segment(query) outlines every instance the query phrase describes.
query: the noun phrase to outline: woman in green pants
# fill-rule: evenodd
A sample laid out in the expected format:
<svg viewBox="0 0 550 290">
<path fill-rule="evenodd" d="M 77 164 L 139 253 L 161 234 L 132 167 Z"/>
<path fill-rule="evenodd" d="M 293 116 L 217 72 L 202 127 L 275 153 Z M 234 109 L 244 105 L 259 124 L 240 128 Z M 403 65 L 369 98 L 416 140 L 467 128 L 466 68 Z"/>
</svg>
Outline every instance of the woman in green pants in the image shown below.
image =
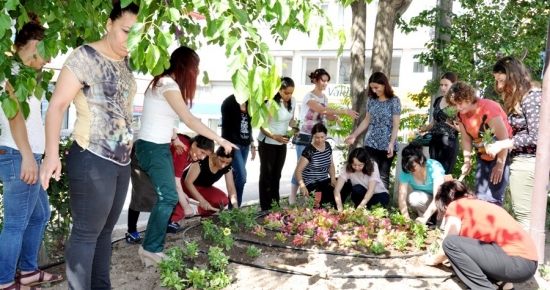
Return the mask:
<svg viewBox="0 0 550 290">
<path fill-rule="evenodd" d="M 136 142 L 136 154 L 139 165 L 148 175 L 158 196 L 157 200 L 151 212 L 146 229 L 146 234 L 142 245 L 139 249 L 140 260 L 147 265 L 155 265 L 165 256 L 162 252 L 168 223 L 178 199 L 178 195 L 173 174 L 174 170 L 170 149 L 174 120 L 177 116 L 192 130 L 216 142 L 225 148 L 226 152 L 230 152 L 235 145 L 220 137 L 189 112 L 188 105 L 192 105 L 196 86 L 196 80 L 198 75 L 199 57 L 193 49 L 182 46 L 173 52 L 170 59 L 170 67 L 160 75 L 154 77 L 144 95 L 144 107 L 139 138 Z"/>
</svg>

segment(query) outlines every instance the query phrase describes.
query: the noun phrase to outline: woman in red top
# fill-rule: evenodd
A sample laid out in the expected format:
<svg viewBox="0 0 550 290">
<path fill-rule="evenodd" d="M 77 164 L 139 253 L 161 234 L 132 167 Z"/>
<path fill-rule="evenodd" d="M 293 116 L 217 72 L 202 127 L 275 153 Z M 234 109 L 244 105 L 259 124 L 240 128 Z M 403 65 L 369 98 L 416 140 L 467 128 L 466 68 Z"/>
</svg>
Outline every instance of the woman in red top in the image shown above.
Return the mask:
<svg viewBox="0 0 550 290">
<path fill-rule="evenodd" d="M 475 178 L 475 191 L 478 198 L 498 205 L 502 206 L 503 198 L 505 190 L 509 182 L 509 169 L 510 165 L 508 155 L 508 150 L 502 150 L 495 156 L 490 156 L 485 153 L 485 145 L 494 142 L 494 140 L 504 140 L 509 138 L 512 134 L 512 130 L 507 120 L 506 114 L 498 103 L 491 100 L 478 98 L 473 87 L 464 82 L 459 81 L 452 85 L 445 97 L 445 101 L 450 105 L 454 105 L 458 112 L 457 116 L 461 123 L 460 128 L 464 161 L 462 168 L 462 175 L 467 175 L 471 168 L 471 160 L 472 148 L 477 155 L 477 164 Z M 487 139 L 490 143 L 486 143 Z"/>
<path fill-rule="evenodd" d="M 472 191 L 463 183 L 459 181 L 448 181 L 441 185 L 435 198 L 439 219 L 445 216 L 446 220 L 444 237 L 442 246 L 436 255 L 428 257 L 427 264 L 434 266 L 448 258 L 454 270 L 463 283 L 472 289 L 494 289 L 493 283 L 500 289 L 513 289 L 512 283 L 524 282 L 532 277 L 536 271 L 538 257 L 534 242 L 527 232 L 522 228 L 518 222 L 501 207 L 477 199 Z"/>
</svg>

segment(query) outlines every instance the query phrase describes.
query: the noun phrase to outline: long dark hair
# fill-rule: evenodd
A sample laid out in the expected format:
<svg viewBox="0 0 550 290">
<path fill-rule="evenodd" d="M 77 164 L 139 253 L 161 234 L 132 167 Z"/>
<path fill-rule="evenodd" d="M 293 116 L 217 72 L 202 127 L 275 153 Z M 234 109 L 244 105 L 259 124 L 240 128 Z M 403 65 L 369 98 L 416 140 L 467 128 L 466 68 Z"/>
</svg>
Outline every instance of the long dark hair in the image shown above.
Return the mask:
<svg viewBox="0 0 550 290">
<path fill-rule="evenodd" d="M 273 100 L 277 102 L 278 104 L 282 105 L 285 103 L 282 101 L 282 97 L 279 92 L 280 91 L 286 89 L 289 87 L 295 87 L 294 81 L 289 77 L 282 77 L 281 80 L 281 86 L 279 90 L 274 97 Z M 292 105 L 290 101 L 288 103 L 287 101 L 286 107 L 290 113 L 291 111 L 292 113 Z"/>
<path fill-rule="evenodd" d="M 427 160 L 422 151 L 422 145 L 414 141 L 413 141 L 403 149 L 402 154 L 402 171 L 409 174 L 414 167 L 414 163 L 418 163 L 422 167 L 426 166 L 426 162 Z"/>
<path fill-rule="evenodd" d="M 493 67 L 493 73 L 501 73 L 506 75 L 506 80 L 503 89 L 499 89 L 496 80 L 494 87 L 496 92 L 500 94 L 504 102 L 504 109 L 507 114 L 521 114 L 522 112 L 520 106 L 521 102 L 526 94 L 532 89 L 531 76 L 528 70 L 521 60 L 518 59 L 511 56 L 507 56 L 498 60 Z"/>
<path fill-rule="evenodd" d="M 440 79 L 446 79 L 450 81 L 451 83 L 455 83 L 458 79 L 456 75 L 452 72 L 447 72 L 443 74 Z"/>
<path fill-rule="evenodd" d="M 371 83 L 375 83 L 377 84 L 384 85 L 384 93 L 386 98 L 390 99 L 394 97 L 394 92 L 385 74 L 381 72 L 375 72 L 369 77 L 368 82 L 368 96 L 372 98 L 378 98 L 378 96 L 373 92 L 371 87 L 370 86 Z"/>
<path fill-rule="evenodd" d="M 212 152 L 214 151 L 214 141 L 205 137 L 201 135 L 196 135 L 195 137 L 191 138 L 190 139 L 190 144 L 192 144 L 195 142 L 197 147 L 200 149 L 205 150 Z"/>
<path fill-rule="evenodd" d="M 364 164 L 364 165 L 362 169 L 362 173 L 365 174 L 369 176 L 373 173 L 374 169 L 374 165 L 367 153 L 366 149 L 362 148 L 363 147 L 360 147 L 353 149 L 351 153 L 349 154 L 346 165 L 346 172 L 348 173 L 352 173 L 355 171 L 354 170 L 352 166 L 354 157 L 356 159 L 360 162 Z"/>
<path fill-rule="evenodd" d="M 225 148 L 221 146 L 219 146 L 215 152 L 216 156 L 226 158 L 233 158 L 234 156 L 234 150 L 232 150 L 228 153 L 226 153 Z"/>
<path fill-rule="evenodd" d="M 445 214 L 448 206 L 452 201 L 465 197 L 474 197 L 476 196 L 465 183 L 457 180 L 452 180 L 443 183 L 439 188 L 435 196 L 436 207 L 438 211 L 438 220 L 441 220 Z"/>
<path fill-rule="evenodd" d="M 185 103 L 191 107 L 196 89 L 196 80 L 199 72 L 198 67 L 200 59 L 197 53 L 192 49 L 185 46 L 181 46 L 172 52 L 170 59 L 170 67 L 161 74 L 154 77 L 148 87 L 152 87 L 153 91 L 157 87 L 157 83 L 162 77 L 169 76 L 173 74 L 175 81 L 178 85 Z"/>
</svg>

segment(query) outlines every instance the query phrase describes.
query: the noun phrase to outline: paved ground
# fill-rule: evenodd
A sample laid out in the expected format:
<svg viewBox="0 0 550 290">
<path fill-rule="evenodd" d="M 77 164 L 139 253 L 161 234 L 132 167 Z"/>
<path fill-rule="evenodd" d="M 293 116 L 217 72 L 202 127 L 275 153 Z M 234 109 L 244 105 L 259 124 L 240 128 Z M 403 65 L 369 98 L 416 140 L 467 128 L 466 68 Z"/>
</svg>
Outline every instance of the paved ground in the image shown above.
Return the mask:
<svg viewBox="0 0 550 290">
<path fill-rule="evenodd" d="M 247 182 L 245 185 L 243 196 L 243 205 L 256 204 L 259 199 L 258 192 L 259 169 L 260 167 L 259 156 L 256 156 L 256 159 L 252 161 L 249 154 L 249 158 L 246 165 L 247 169 Z M 286 159 L 281 178 L 280 193 L 282 197 L 290 195 L 290 185 L 291 177 L 296 165 L 296 151 L 292 148 L 288 148 Z M 125 204 L 115 229 L 122 230 L 126 230 L 127 226 L 128 207 L 130 203 L 131 195 L 131 185 L 130 185 Z M 138 227 L 145 225 L 149 216 L 149 213 L 141 213 L 139 218 Z M 224 178 L 223 178 L 214 185 L 227 193 Z M 336 167 L 338 168 L 340 152 L 338 151 L 334 151 Z"/>
</svg>

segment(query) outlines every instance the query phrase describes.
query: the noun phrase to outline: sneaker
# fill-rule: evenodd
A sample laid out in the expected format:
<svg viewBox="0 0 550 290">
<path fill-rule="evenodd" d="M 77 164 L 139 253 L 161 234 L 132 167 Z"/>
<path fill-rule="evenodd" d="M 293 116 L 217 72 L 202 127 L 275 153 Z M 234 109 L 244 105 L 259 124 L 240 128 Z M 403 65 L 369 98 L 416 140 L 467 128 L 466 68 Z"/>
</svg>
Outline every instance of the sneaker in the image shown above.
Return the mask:
<svg viewBox="0 0 550 290">
<path fill-rule="evenodd" d="M 139 233 L 139 232 L 135 231 L 137 232 L 130 233 L 126 233 L 125 235 L 125 239 L 128 244 L 137 244 L 141 243 L 142 239 Z"/>
<path fill-rule="evenodd" d="M 172 221 L 172 222 L 169 223 L 167 227 L 167 233 L 177 233 L 181 231 L 182 229 L 178 223 Z"/>
</svg>

